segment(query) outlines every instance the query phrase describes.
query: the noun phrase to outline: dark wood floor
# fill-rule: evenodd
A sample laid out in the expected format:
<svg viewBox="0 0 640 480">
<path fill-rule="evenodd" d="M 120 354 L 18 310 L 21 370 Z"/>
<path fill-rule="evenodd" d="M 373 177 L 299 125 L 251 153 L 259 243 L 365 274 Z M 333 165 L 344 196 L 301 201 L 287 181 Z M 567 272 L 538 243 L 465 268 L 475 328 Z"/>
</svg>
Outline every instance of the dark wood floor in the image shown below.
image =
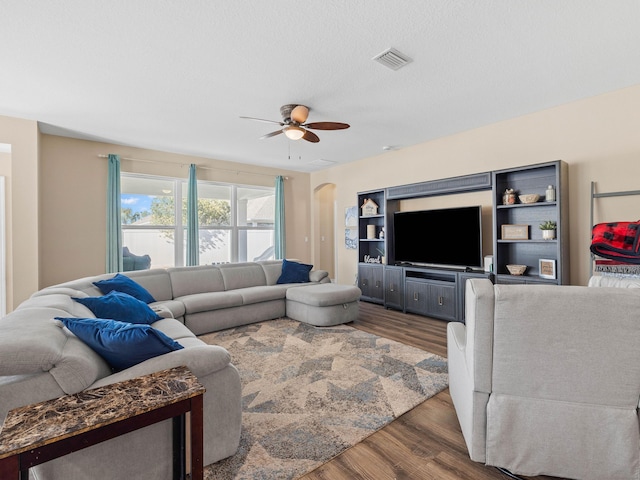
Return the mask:
<svg viewBox="0 0 640 480">
<path fill-rule="evenodd" d="M 382 429 L 323 465 L 300 478 L 307 480 L 350 480 L 359 479 L 382 480 L 458 480 L 462 479 L 477 480 L 509 480 L 508 476 L 493 467 L 488 467 L 470 460 L 449 393 L 447 388 L 397 419 Z M 447 322 L 385 309 L 380 306 L 361 301 L 359 319 L 351 325 L 362 330 L 395 340 L 446 357 L 446 332 Z M 537 480 L 554 478 L 553 477 L 525 477 Z"/>
</svg>

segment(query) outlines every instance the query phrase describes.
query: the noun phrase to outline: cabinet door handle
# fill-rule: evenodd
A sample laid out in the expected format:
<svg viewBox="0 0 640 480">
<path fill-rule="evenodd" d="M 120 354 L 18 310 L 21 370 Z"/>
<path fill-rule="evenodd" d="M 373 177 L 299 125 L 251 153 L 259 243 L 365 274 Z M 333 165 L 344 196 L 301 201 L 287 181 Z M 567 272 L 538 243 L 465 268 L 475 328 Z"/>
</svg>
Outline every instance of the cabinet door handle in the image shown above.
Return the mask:
<svg viewBox="0 0 640 480">
<path fill-rule="evenodd" d="M 392 283 L 390 285 L 390 292 L 394 292 L 394 287 Z"/>
<path fill-rule="evenodd" d="M 439 296 L 438 299 L 438 305 L 441 306 L 443 305 L 443 296 Z"/>
<path fill-rule="evenodd" d="M 367 285 L 367 281 L 363 279 L 361 283 L 362 283 L 363 286 L 366 286 Z"/>
<path fill-rule="evenodd" d="M 380 286 L 380 281 L 376 281 L 375 286 L 377 288 L 381 287 Z"/>
<path fill-rule="evenodd" d="M 418 301 L 419 294 L 416 292 L 414 292 L 414 301 Z"/>
</svg>

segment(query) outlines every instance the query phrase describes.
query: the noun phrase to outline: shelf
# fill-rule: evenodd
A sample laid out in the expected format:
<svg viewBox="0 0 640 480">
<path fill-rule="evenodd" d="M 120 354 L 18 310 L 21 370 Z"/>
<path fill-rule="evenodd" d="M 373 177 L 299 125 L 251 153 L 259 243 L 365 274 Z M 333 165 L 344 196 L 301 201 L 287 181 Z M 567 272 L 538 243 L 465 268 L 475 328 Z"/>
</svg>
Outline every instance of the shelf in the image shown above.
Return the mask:
<svg viewBox="0 0 640 480">
<path fill-rule="evenodd" d="M 359 239 L 359 241 L 366 242 L 384 242 L 384 238 L 380 239 Z"/>
<path fill-rule="evenodd" d="M 496 208 L 500 210 L 501 209 L 525 208 L 537 207 L 548 206 L 556 206 L 557 202 L 556 201 L 550 202 L 546 202 L 542 201 L 544 202 L 539 202 L 527 204 L 522 204 L 500 205 L 496 205 Z"/>
<path fill-rule="evenodd" d="M 499 239 L 498 238 L 497 243 L 502 244 L 509 244 L 530 243 L 539 243 L 552 244 L 557 243 L 557 239 L 550 240 L 540 239 L 517 240 L 505 240 Z"/>
<path fill-rule="evenodd" d="M 380 218 L 384 218 L 385 215 L 383 214 L 379 214 L 375 215 L 371 215 L 363 216 L 358 217 L 363 220 L 368 219 Z"/>
</svg>

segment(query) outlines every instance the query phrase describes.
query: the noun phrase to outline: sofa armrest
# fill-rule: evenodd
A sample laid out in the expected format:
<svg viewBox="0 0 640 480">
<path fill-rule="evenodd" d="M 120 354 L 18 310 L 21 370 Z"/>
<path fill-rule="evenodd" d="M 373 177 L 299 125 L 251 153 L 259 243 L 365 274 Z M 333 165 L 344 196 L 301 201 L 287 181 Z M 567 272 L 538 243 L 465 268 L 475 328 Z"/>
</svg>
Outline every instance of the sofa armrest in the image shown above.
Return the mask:
<svg viewBox="0 0 640 480">
<path fill-rule="evenodd" d="M 137 377 L 180 366 L 187 366 L 196 377 L 200 378 L 225 368 L 230 364 L 231 357 L 227 350 L 219 346 L 207 345 L 203 345 L 186 348 L 155 357 L 140 363 L 124 370 L 103 378 L 90 385 L 88 389 L 96 388 Z"/>
<path fill-rule="evenodd" d="M 313 270 L 309 272 L 309 279 L 311 282 L 324 283 L 329 283 L 330 281 L 328 272 L 324 270 Z"/>
</svg>

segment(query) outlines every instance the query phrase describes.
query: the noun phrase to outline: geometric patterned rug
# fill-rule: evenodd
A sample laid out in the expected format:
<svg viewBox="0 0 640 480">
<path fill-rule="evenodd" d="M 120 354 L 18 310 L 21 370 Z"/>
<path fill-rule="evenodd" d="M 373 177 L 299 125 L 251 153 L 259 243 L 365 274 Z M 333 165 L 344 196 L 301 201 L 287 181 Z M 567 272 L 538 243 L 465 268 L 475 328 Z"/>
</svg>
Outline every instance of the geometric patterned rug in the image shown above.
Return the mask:
<svg viewBox="0 0 640 480">
<path fill-rule="evenodd" d="M 443 357 L 344 325 L 332 327 L 316 327 L 285 318 L 281 318 L 199 336 L 205 343 L 223 346 L 230 352 L 233 364 L 239 369 L 242 385 L 243 418 L 240 445 L 235 455 L 205 468 L 205 480 L 258 479 L 294 479 L 314 469 L 381 428 L 396 418 L 448 386 L 447 361 Z"/>
</svg>

